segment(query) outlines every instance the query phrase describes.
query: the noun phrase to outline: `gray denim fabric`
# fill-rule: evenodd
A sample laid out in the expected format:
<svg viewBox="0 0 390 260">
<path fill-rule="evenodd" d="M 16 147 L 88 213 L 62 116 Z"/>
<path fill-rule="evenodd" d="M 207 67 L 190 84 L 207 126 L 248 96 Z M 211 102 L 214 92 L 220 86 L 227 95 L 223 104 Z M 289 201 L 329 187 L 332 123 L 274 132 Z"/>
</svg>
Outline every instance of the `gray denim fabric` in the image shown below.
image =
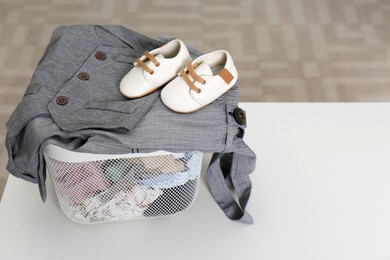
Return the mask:
<svg viewBox="0 0 390 260">
<path fill-rule="evenodd" d="M 42 201 L 46 199 L 45 182 L 46 178 L 43 150 L 47 144 L 55 144 L 64 148 L 78 152 L 110 154 L 152 152 L 158 150 L 174 152 L 197 150 L 214 154 L 208 169 L 208 179 L 211 192 L 217 202 L 229 218 L 246 223 L 253 223 L 252 219 L 245 209 L 251 190 L 249 175 L 255 169 L 256 155 L 242 140 L 245 126 L 237 124 L 233 112 L 238 104 L 238 87 L 236 86 L 211 104 L 196 112 L 189 114 L 178 114 L 165 107 L 159 98 L 160 90 L 140 99 L 129 100 L 121 95 L 118 88 L 120 80 L 132 67 L 133 62 L 146 50 L 152 50 L 167 41 L 152 39 L 121 26 L 113 25 L 74 25 L 58 27 L 54 32 L 47 48 L 35 71 L 24 96 L 7 123 L 6 145 L 9 156 L 7 170 L 15 176 L 39 185 Z M 69 99 L 67 105 L 58 105 L 55 99 L 59 96 L 65 96 Z M 105 51 L 107 58 L 99 61 L 95 56 L 97 51 Z M 87 81 L 80 80 L 77 75 L 82 72 L 90 74 Z M 190 48 L 191 55 L 195 58 L 200 52 Z M 238 196 L 238 202 L 233 198 Z"/>
</svg>

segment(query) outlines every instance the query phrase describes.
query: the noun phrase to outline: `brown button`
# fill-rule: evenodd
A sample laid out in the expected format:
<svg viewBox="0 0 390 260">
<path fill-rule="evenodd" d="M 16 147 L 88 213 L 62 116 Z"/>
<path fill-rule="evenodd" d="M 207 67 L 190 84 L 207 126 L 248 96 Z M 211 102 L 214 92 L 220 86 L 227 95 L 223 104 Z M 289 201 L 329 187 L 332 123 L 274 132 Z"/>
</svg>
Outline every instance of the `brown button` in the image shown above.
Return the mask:
<svg viewBox="0 0 390 260">
<path fill-rule="evenodd" d="M 57 104 L 60 105 L 66 105 L 68 102 L 68 98 L 65 96 L 58 96 L 56 100 Z"/>
<path fill-rule="evenodd" d="M 89 79 L 89 74 L 85 72 L 81 72 L 80 74 L 79 72 L 78 78 L 81 80 L 85 81 Z"/>
<path fill-rule="evenodd" d="M 101 60 L 105 60 L 106 58 L 106 54 L 104 52 L 98 51 L 95 55 L 96 59 Z"/>
</svg>

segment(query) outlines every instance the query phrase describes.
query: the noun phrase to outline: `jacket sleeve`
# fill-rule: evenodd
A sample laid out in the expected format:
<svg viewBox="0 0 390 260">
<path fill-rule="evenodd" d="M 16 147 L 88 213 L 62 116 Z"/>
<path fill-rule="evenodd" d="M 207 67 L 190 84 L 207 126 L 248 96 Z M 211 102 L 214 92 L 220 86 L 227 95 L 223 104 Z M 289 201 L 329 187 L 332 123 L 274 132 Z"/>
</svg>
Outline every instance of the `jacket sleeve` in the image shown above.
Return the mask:
<svg viewBox="0 0 390 260">
<path fill-rule="evenodd" d="M 52 55 L 59 38 L 63 32 L 63 27 L 57 27 L 54 31 L 41 59 L 38 63 L 38 65 L 34 72 L 32 79 L 28 86 L 22 99 L 14 110 L 6 124 L 7 131 L 6 142 L 6 147 L 8 154 L 8 160 L 7 169 L 12 175 L 34 183 L 38 183 L 37 171 L 28 168 L 29 162 L 31 159 L 27 153 L 29 143 L 26 143 L 25 136 L 26 138 L 25 128 L 32 120 L 38 117 L 47 117 L 48 113 L 45 104 L 39 101 L 36 97 L 37 93 L 41 90 L 45 83 L 42 79 L 42 72 L 45 71 L 47 66 L 45 62 L 48 56 Z"/>
</svg>

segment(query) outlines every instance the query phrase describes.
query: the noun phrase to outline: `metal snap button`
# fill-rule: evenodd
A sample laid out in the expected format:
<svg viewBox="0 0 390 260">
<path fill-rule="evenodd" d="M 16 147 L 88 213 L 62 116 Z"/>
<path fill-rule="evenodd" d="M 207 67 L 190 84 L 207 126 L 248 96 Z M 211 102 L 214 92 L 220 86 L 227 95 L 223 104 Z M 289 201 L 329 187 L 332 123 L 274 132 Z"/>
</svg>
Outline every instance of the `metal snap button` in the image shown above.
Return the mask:
<svg viewBox="0 0 390 260">
<path fill-rule="evenodd" d="M 234 111 L 234 115 L 235 119 L 239 125 L 244 125 L 246 122 L 246 112 L 240 108 L 238 106 Z"/>
<path fill-rule="evenodd" d="M 56 100 L 57 104 L 60 105 L 66 105 L 68 102 L 68 98 L 65 96 L 58 96 Z"/>
<path fill-rule="evenodd" d="M 89 79 L 89 74 L 85 72 L 81 72 L 80 74 L 79 72 L 78 78 L 81 80 L 85 81 Z"/>
<path fill-rule="evenodd" d="M 97 59 L 102 61 L 106 59 L 107 56 L 105 55 L 107 54 L 101 51 L 98 51 L 98 53 L 97 51 L 95 55 L 96 59 Z"/>
</svg>

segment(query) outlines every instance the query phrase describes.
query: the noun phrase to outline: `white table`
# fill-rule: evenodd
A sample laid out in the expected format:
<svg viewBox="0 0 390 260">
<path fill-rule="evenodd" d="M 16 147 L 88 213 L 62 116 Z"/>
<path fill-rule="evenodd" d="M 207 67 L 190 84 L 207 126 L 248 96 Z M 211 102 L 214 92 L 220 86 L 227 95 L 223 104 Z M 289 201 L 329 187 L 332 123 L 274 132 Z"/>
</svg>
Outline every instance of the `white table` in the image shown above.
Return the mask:
<svg viewBox="0 0 390 260">
<path fill-rule="evenodd" d="M 355 259 L 390 259 L 390 104 L 267 104 L 245 103 L 241 106 L 246 109 L 249 120 L 245 140 L 258 154 L 258 167 L 252 176 L 253 190 L 248 210 L 255 219 L 255 224 L 251 226 L 229 221 L 213 200 L 207 187 L 203 176 L 197 201 L 189 210 L 173 217 L 85 226 L 74 223 L 66 218 L 60 210 L 53 193 L 51 182 L 47 181 L 49 194 L 47 203 L 41 203 L 37 187 L 29 183 L 10 177 L 0 206 L 0 259 L 8 260 L 79 259 L 170 259 L 241 259 L 246 260 L 257 259 Z"/>
</svg>

